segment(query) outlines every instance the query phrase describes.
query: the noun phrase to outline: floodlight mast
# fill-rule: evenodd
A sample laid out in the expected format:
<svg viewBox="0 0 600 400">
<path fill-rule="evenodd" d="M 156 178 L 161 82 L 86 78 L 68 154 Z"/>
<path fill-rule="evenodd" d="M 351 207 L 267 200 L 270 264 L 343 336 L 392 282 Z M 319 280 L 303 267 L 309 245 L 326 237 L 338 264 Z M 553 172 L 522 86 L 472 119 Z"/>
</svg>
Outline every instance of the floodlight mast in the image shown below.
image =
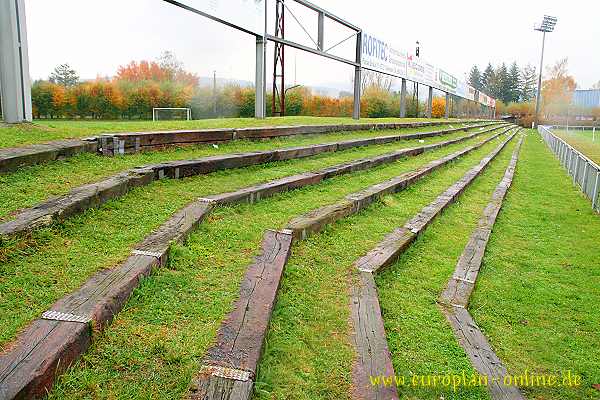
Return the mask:
<svg viewBox="0 0 600 400">
<path fill-rule="evenodd" d="M 545 15 L 541 24 L 534 26 L 534 30 L 539 31 L 543 33 L 542 44 L 541 58 L 540 63 L 540 68 L 538 80 L 537 94 L 536 99 L 535 122 L 535 127 L 537 128 L 539 121 L 539 116 L 541 100 L 541 90 L 542 78 L 543 64 L 545 45 L 545 37 L 546 33 L 553 32 L 555 26 L 557 22 L 557 18 Z"/>
</svg>

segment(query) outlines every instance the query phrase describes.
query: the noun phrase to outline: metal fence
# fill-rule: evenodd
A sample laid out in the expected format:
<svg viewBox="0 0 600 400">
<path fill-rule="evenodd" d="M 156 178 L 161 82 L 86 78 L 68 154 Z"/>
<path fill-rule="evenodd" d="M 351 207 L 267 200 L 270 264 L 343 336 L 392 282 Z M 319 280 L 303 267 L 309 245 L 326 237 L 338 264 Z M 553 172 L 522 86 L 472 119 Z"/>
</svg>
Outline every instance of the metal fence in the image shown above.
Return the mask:
<svg viewBox="0 0 600 400">
<path fill-rule="evenodd" d="M 556 135 L 552 132 L 551 127 L 545 126 L 538 126 L 538 131 L 541 135 L 548 146 L 553 151 L 567 171 L 572 176 L 574 184 L 578 185 L 586 196 L 592 201 L 592 206 L 595 211 L 600 212 L 599 196 L 600 188 L 600 167 L 595 163 Z"/>
</svg>

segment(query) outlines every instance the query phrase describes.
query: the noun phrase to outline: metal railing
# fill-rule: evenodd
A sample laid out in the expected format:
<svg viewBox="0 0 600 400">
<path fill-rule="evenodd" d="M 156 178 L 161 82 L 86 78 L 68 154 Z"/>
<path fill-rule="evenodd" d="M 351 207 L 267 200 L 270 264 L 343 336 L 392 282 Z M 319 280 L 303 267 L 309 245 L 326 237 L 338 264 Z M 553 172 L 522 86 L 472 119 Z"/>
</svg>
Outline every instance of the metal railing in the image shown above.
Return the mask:
<svg viewBox="0 0 600 400">
<path fill-rule="evenodd" d="M 600 203 L 599 199 L 600 189 L 600 167 L 587 157 L 560 138 L 555 135 L 549 126 L 538 126 L 538 131 L 541 135 L 548 146 L 554 153 L 573 179 L 574 184 L 578 185 L 586 196 L 592 201 L 592 207 L 595 211 L 600 212 Z"/>
</svg>

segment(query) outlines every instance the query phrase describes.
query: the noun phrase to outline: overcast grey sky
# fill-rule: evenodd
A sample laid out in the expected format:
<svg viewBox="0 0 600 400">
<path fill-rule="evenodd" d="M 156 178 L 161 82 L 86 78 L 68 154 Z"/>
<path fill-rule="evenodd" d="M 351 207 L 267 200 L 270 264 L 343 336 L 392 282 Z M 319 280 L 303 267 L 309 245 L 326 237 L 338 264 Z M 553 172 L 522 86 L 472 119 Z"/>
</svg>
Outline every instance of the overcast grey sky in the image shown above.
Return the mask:
<svg viewBox="0 0 600 400">
<path fill-rule="evenodd" d="M 542 34 L 534 31 L 532 26 L 546 14 L 558 16 L 556 32 L 548 34 L 546 46 L 546 66 L 563 57 L 569 57 L 569 68 L 580 88 L 588 88 L 600 79 L 600 2 L 588 0 L 507 0 L 500 2 L 430 0 L 426 1 L 370 0 L 312 0 L 318 5 L 346 19 L 365 30 L 384 38 L 397 49 L 413 52 L 416 39 L 422 43 L 422 57 L 462 78 L 474 63 L 483 68 L 490 60 L 493 64 L 516 61 L 521 67 L 529 63 L 538 66 Z M 82 78 L 113 75 L 118 66 L 133 60 L 154 59 L 164 50 L 172 50 L 185 64 L 186 68 L 202 76 L 210 76 L 215 69 L 220 77 L 253 80 L 254 72 L 254 38 L 175 7 L 160 0 L 26 0 L 31 75 L 33 79 L 46 78 L 55 66 L 66 62 L 76 69 Z M 287 82 L 326 86 L 331 85 L 351 87 L 352 68 L 290 49 L 287 53 Z M 287 21 L 288 37 L 310 45 L 310 41 L 289 15 Z M 326 44 L 332 45 L 347 33 L 328 24 L 326 28 Z M 316 27 L 316 17 L 298 12 L 298 18 L 305 20 L 308 28 Z M 351 54 L 351 48 L 339 48 L 340 54 Z M 234 6 L 238 0 L 218 0 Z"/>
</svg>

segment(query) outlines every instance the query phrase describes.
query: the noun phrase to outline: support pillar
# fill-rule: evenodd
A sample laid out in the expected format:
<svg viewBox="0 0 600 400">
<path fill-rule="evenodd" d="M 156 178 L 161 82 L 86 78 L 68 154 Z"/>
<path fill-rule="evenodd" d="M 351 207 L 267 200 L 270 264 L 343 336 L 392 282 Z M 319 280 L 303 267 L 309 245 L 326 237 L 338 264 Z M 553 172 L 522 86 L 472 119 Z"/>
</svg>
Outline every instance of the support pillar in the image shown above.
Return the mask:
<svg viewBox="0 0 600 400">
<path fill-rule="evenodd" d="M 0 5 L 0 87 L 4 120 L 9 123 L 32 122 L 31 86 L 30 81 L 26 22 L 24 0 L 1 0 Z"/>
<path fill-rule="evenodd" d="M 354 85 L 354 100 L 353 115 L 353 119 L 357 120 L 360 119 L 361 109 L 361 103 L 360 105 L 361 97 L 361 70 L 362 48 L 362 33 L 359 32 L 357 35 L 356 46 L 356 63 L 359 64 L 355 66 Z"/>
<path fill-rule="evenodd" d="M 264 119 L 266 115 L 266 48 L 267 42 L 265 37 L 257 36 L 256 41 L 256 64 L 255 87 L 255 117 L 259 119 Z"/>
<path fill-rule="evenodd" d="M 318 49 L 322 51 L 326 51 L 324 49 L 324 34 L 325 16 L 323 12 L 319 12 L 318 15 L 318 32 L 317 41 Z"/>
<path fill-rule="evenodd" d="M 400 101 L 400 118 L 405 118 L 406 116 L 406 104 L 407 86 L 407 82 L 405 78 L 402 78 L 401 88 Z"/>
<path fill-rule="evenodd" d="M 432 112 L 433 94 L 433 87 L 429 87 L 428 96 L 427 114 L 427 118 L 432 118 Z"/>
<path fill-rule="evenodd" d="M 445 119 L 448 119 L 450 116 L 450 106 L 451 97 L 450 93 L 446 93 L 445 108 Z"/>
</svg>

